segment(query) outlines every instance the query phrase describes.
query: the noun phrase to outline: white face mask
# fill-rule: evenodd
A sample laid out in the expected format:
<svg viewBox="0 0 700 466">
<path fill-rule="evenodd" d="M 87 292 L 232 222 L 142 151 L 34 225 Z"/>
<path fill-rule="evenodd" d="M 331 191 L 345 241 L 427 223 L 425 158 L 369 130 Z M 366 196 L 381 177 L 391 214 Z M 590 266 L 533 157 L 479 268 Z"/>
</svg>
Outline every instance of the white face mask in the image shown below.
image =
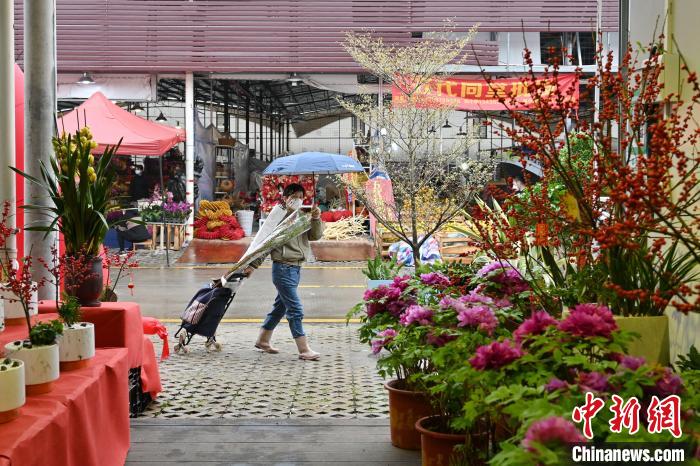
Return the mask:
<svg viewBox="0 0 700 466">
<path fill-rule="evenodd" d="M 295 198 L 287 200 L 286 204 L 289 210 L 298 210 L 302 207 L 303 201 L 298 198 Z"/>
</svg>

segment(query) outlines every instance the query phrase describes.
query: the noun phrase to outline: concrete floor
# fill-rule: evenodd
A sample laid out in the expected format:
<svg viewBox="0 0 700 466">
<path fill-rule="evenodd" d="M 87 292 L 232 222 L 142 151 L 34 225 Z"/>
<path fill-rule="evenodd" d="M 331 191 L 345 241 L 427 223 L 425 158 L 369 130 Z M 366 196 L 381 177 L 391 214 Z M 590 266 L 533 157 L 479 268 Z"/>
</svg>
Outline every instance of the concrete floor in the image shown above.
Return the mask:
<svg viewBox="0 0 700 466">
<path fill-rule="evenodd" d="M 120 300 L 140 303 L 143 315 L 165 319 L 177 319 L 197 289 L 203 286 L 213 278 L 221 276 L 227 269 L 223 267 L 175 267 L 168 268 L 138 268 L 133 271 L 134 288 L 132 297 L 127 286 L 128 278 L 120 280 L 117 290 Z M 366 285 L 366 279 L 361 272 L 362 266 L 357 263 L 353 265 L 344 265 L 340 263 L 316 263 L 305 265 L 302 271 L 302 277 L 299 293 L 304 305 L 306 318 L 343 318 L 350 308 L 360 301 Z M 227 319 L 262 319 L 270 309 L 277 293 L 271 281 L 271 266 L 268 262 L 255 272 L 240 289 L 226 315 Z"/>
</svg>

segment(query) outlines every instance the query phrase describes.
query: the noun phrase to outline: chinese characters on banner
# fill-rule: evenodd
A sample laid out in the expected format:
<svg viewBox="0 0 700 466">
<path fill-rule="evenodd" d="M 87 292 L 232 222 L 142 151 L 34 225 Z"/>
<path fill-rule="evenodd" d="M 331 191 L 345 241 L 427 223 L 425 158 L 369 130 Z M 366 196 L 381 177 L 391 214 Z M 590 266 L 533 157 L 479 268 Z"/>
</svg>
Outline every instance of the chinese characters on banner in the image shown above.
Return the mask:
<svg viewBox="0 0 700 466">
<path fill-rule="evenodd" d="M 669 395 L 661 401 L 657 396 L 653 396 L 646 410 L 647 429 L 649 433 L 656 434 L 668 430 L 676 439 L 682 436 L 681 424 L 681 399 L 676 395 Z M 632 436 L 639 431 L 640 421 L 639 422 L 641 405 L 637 398 L 633 397 L 626 402 L 617 395 L 612 395 L 613 404 L 609 409 L 613 413 L 613 417 L 609 422 L 610 431 L 614 433 L 621 433 L 624 427 L 627 431 Z M 587 392 L 584 405 L 575 407 L 572 414 L 573 421 L 577 423 L 583 422 L 583 433 L 586 438 L 593 440 L 592 421 L 605 405 L 603 399 L 595 397 L 593 393 Z"/>
<path fill-rule="evenodd" d="M 524 110 L 536 108 L 536 103 L 529 91 L 527 82 L 522 82 L 520 78 L 495 79 L 489 83 L 483 79 L 451 77 L 447 79 L 437 79 L 424 85 L 418 90 L 419 106 L 443 105 L 454 106 L 456 110 L 493 110 L 500 111 L 505 110 L 506 106 L 514 110 Z M 541 97 L 555 99 L 557 87 L 574 108 L 578 108 L 579 94 L 579 88 L 576 75 L 572 74 L 562 74 L 555 78 L 539 79 L 538 84 L 544 84 L 544 91 Z M 407 104 L 407 96 L 395 84 L 392 88 L 392 105 L 399 106 Z M 500 102 L 501 98 L 505 99 L 505 104 Z M 515 99 L 514 103 L 511 98 Z"/>
</svg>

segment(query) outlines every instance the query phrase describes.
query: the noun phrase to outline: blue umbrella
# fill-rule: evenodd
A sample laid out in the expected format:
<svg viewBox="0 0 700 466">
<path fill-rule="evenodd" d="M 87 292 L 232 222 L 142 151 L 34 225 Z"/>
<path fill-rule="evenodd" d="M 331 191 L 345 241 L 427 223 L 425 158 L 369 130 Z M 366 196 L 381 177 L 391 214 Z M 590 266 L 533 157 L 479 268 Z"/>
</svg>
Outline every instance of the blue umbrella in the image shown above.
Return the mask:
<svg viewBox="0 0 700 466">
<path fill-rule="evenodd" d="M 315 152 L 305 152 L 279 158 L 275 160 L 264 170 L 263 175 L 323 175 L 362 172 L 365 170 L 360 163 L 350 157 L 338 154 Z"/>
</svg>

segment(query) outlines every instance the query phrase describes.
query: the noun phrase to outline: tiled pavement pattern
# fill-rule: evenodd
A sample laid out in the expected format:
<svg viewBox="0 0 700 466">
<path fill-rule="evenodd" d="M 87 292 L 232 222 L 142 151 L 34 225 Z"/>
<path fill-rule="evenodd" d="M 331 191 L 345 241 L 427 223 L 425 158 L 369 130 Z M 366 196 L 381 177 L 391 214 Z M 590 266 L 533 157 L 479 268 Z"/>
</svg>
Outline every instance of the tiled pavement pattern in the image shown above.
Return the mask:
<svg viewBox="0 0 700 466">
<path fill-rule="evenodd" d="M 164 267 L 168 264 L 166 259 L 168 259 L 172 267 L 182 255 L 184 252 L 184 248 L 177 251 L 169 250 L 167 258 L 166 257 L 166 250 L 153 250 L 140 248 L 135 251 L 134 260 L 138 261 L 140 267 Z M 109 250 L 110 253 L 117 253 L 118 249 L 114 248 Z"/>
<path fill-rule="evenodd" d="M 189 346 L 189 354 L 174 354 L 160 365 L 164 391 L 143 415 L 148 417 L 169 418 L 282 418 L 301 419 L 306 418 L 367 419 L 388 417 L 387 397 L 382 380 L 375 372 L 376 359 L 366 345 L 359 344 L 356 325 L 332 324 L 309 324 L 305 326 L 312 347 L 323 355 L 320 361 L 302 361 L 298 359 L 296 348 L 284 320 L 276 332 L 273 344 L 282 351 L 276 355 L 266 354 L 254 349 L 253 345 L 259 328 L 258 324 L 221 323 L 216 339 L 224 346 L 221 352 L 206 353 L 203 337 L 195 336 Z M 168 324 L 171 346 L 175 346 L 173 337 L 178 325 Z"/>
</svg>

